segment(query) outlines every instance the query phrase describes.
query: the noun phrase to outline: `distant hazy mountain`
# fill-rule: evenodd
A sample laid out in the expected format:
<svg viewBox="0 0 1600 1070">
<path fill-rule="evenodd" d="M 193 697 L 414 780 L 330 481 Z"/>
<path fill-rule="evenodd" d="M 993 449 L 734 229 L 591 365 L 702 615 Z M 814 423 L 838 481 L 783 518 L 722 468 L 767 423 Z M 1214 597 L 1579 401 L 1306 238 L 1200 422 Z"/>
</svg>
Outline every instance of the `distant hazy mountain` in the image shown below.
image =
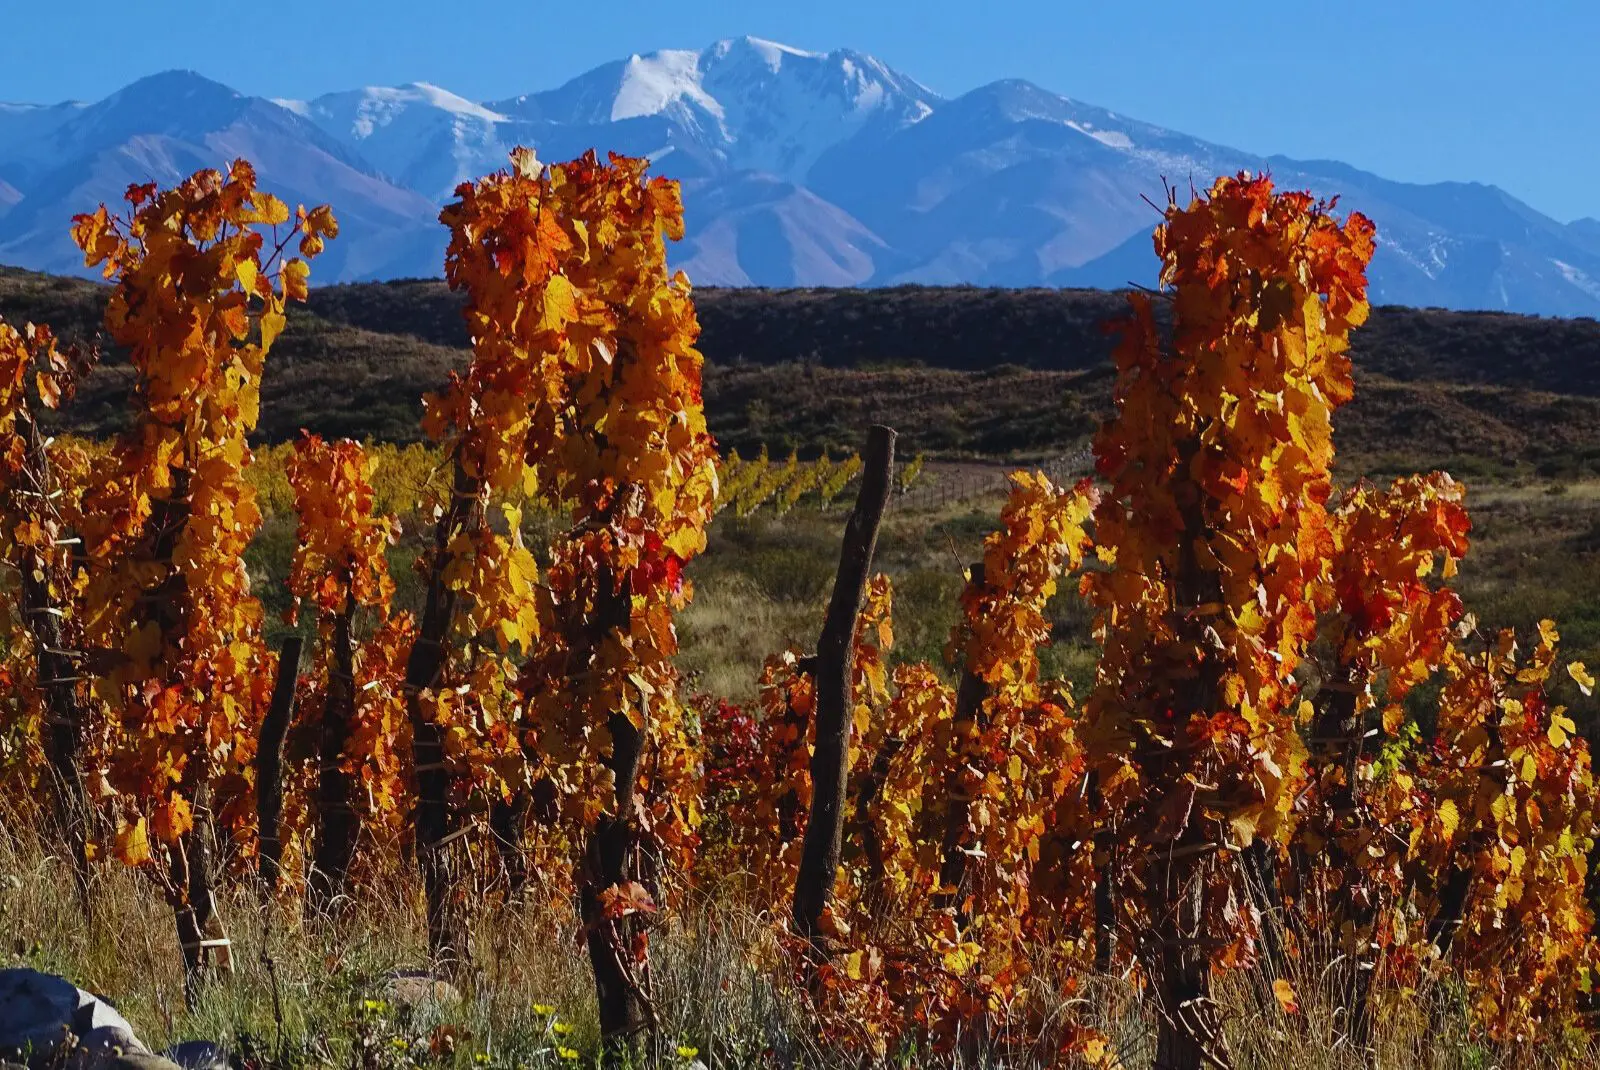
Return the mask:
<svg viewBox="0 0 1600 1070">
<path fill-rule="evenodd" d="M 728 285 L 849 286 L 897 283 L 1114 286 L 1155 281 L 1150 235 L 1168 183 L 1184 194 L 1221 173 L 1267 169 L 1284 185 L 1333 196 L 1377 220 L 1380 246 L 1371 271 L 1378 302 L 1600 316 L 1600 220 L 1558 223 L 1493 187 L 1472 183 L 1406 184 L 1337 163 L 1256 155 L 1159 128 L 1010 79 L 947 100 L 874 58 L 844 48 L 824 55 L 745 37 L 698 51 L 664 51 L 605 64 L 558 87 L 500 101 L 475 102 L 428 83 L 357 89 L 303 101 L 248 97 L 190 72 L 170 72 L 141 80 L 96 104 L 0 105 L 0 262 L 54 271 L 83 270 L 66 234 L 70 215 L 119 198 L 130 181 L 169 181 L 244 154 L 255 163 L 264 183 L 288 201 L 332 202 L 344 229 L 315 274 L 324 281 L 438 275 L 444 241 L 436 213 L 458 183 L 502 166 L 513 145 L 532 144 L 546 161 L 570 158 L 591 147 L 652 156 L 659 171 L 684 181 L 689 233 L 673 257 L 699 283 Z"/>
</svg>

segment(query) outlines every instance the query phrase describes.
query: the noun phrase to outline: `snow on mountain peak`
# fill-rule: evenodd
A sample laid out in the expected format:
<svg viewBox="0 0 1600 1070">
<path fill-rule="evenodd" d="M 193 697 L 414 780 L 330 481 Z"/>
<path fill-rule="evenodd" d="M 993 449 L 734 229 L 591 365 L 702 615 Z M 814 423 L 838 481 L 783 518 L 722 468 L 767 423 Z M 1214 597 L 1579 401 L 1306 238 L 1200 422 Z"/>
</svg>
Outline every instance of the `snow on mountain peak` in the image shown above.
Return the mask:
<svg viewBox="0 0 1600 1070">
<path fill-rule="evenodd" d="M 1080 122 L 1072 120 L 1067 120 L 1065 125 L 1096 140 L 1109 147 L 1119 149 L 1131 149 L 1135 147 L 1131 138 L 1125 133 L 1119 131 L 1095 129 L 1094 124 L 1090 122 Z"/>
<path fill-rule="evenodd" d="M 481 104 L 471 101 L 432 83 L 420 81 L 402 86 L 397 92 L 409 94 L 414 98 L 424 100 L 432 106 L 458 115 L 469 116 L 491 122 L 505 121 L 507 117 L 495 112 Z"/>
<path fill-rule="evenodd" d="M 699 51 L 673 49 L 635 55 L 589 70 L 559 87 L 488 105 L 564 144 L 586 147 L 587 129 L 618 121 L 630 124 L 633 151 L 663 139 L 687 150 L 697 169 L 759 171 L 802 182 L 810 166 L 829 149 L 858 135 L 870 123 L 892 129 L 918 122 L 930 114 L 941 98 L 875 59 L 853 51 L 814 52 L 755 37 L 722 39 Z"/>
<path fill-rule="evenodd" d="M 826 58 L 825 54 L 801 49 L 777 42 L 747 35 L 742 37 L 719 40 L 707 52 L 708 56 L 720 60 L 737 51 L 744 51 L 756 56 L 774 73 L 779 71 L 786 56 L 800 59 L 817 60 Z"/>
<path fill-rule="evenodd" d="M 411 111 L 434 112 L 475 123 L 491 125 L 506 121 L 508 117 L 428 82 L 413 82 L 398 87 L 370 86 L 357 90 L 327 94 L 310 102 L 279 100 L 275 102 L 343 137 L 365 140 Z"/>
<path fill-rule="evenodd" d="M 683 102 L 695 105 L 718 118 L 722 118 L 722 106 L 704 90 L 700 67 L 701 53 L 685 50 L 663 50 L 643 56 L 635 53 L 627 62 L 610 111 L 611 121 L 617 121 L 662 113 Z"/>
<path fill-rule="evenodd" d="M 359 154 L 384 175 L 436 199 L 446 199 L 460 181 L 504 165 L 507 148 L 500 128 L 512 120 L 499 112 L 430 83 L 418 81 L 399 86 L 374 86 L 326 94 L 310 101 L 276 100 L 277 104 L 311 122 Z"/>
</svg>

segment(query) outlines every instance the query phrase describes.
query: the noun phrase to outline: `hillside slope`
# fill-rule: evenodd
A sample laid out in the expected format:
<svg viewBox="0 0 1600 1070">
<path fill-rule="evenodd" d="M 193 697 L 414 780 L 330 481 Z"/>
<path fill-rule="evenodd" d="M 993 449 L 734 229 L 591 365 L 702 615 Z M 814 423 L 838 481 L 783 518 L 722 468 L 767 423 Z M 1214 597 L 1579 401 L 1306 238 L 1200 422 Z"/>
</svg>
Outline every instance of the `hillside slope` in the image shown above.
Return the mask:
<svg viewBox="0 0 1600 1070">
<path fill-rule="evenodd" d="M 716 364 L 812 361 L 831 367 L 900 364 L 981 371 L 1009 363 L 1039 370 L 1082 370 L 1108 362 L 1115 339 L 1104 327 L 1126 311 L 1126 299 L 1119 293 L 1088 289 L 1018 289 L 906 286 L 874 289 L 812 289 L 696 288 L 695 298 L 702 325 L 701 350 Z M 1352 338 L 1356 366 L 1403 381 L 1494 384 L 1564 393 L 1600 394 L 1600 321 L 1384 306 Z M 313 291 L 309 307 L 321 318 L 390 334 L 406 334 L 437 345 L 466 346 L 458 298 L 437 280 L 407 280 L 391 283 L 330 286 Z"/>
<path fill-rule="evenodd" d="M 1111 337 L 1102 326 L 1124 308 L 1121 296 L 1104 292 L 907 287 L 878 290 L 698 290 L 696 296 L 707 363 L 706 398 L 713 431 L 727 447 L 779 450 L 852 449 L 869 422 L 888 422 L 900 428 L 907 448 L 944 456 L 1036 457 L 1081 446 L 1109 405 Z M 1524 468 L 1548 475 L 1600 471 L 1600 322 L 1380 308 L 1356 335 L 1357 400 L 1338 417 L 1344 466 L 1376 471 L 1447 465 L 1459 470 Z M 417 439 L 422 393 L 438 387 L 467 354 L 458 298 L 437 281 L 332 286 L 313 291 L 309 307 L 291 308 L 291 325 L 276 346 L 264 387 L 261 439 L 282 441 L 304 428 L 326 434 L 406 440 Z M 84 339 L 96 333 L 105 289 L 87 281 L 0 268 L 0 316 L 51 323 L 63 336 Z M 99 434 L 119 428 L 129 372 L 113 355 L 91 381 L 71 416 L 75 426 Z"/>
</svg>

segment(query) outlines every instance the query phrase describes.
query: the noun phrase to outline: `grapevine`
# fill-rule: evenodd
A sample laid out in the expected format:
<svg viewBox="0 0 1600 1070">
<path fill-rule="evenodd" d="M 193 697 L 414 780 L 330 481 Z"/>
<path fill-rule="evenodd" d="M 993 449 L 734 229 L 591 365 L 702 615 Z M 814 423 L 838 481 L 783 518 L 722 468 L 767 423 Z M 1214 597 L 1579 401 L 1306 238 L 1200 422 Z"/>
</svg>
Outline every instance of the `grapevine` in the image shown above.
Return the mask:
<svg viewBox="0 0 1600 1070">
<path fill-rule="evenodd" d="M 1594 931 L 1600 838 L 1591 754 L 1562 698 L 1596 687 L 1583 663 L 1561 664 L 1557 624 L 1482 630 L 1454 586 L 1471 530 L 1464 487 L 1444 472 L 1334 487 L 1333 417 L 1353 394 L 1349 336 L 1365 319 L 1371 222 L 1249 174 L 1221 179 L 1182 207 L 1173 198 L 1155 235 L 1162 291 L 1132 295 L 1116 353 L 1115 412 L 1094 438 L 1097 477 L 1070 487 L 1018 471 L 979 559 L 947 576 L 962 594 L 942 666 L 896 661 L 895 584 L 871 565 L 883 505 L 923 477 L 923 455 L 894 470 L 892 429 L 875 426 L 864 458 L 719 457 L 706 423 L 692 290 L 665 253 L 683 234 L 681 191 L 637 159 L 592 154 L 550 167 L 518 148 L 508 169 L 462 185 L 444 212 L 447 283 L 460 293 L 473 356 L 424 402 L 426 445 L 300 439 L 252 449 L 266 359 L 336 225 L 327 207 L 295 211 L 260 189 L 248 163 L 196 174 L 172 189 L 130 186 L 125 218 L 100 210 L 74 218 L 73 239 L 110 282 L 105 329 L 134 372 L 129 430 L 109 442 L 50 436 L 42 429 L 97 361 L 38 326 L 0 325 L 1 802 L 40 825 L 92 906 L 96 858 L 114 857 L 154 880 L 174 913 L 187 990 L 232 960 L 215 893 L 220 881 L 284 869 L 317 907 L 360 901 L 403 860 L 421 870 L 430 953 L 441 968 L 469 965 L 470 909 L 510 902 L 529 880 L 571 905 L 595 979 L 604 1062 L 623 1066 L 662 1031 L 652 937 L 705 894 L 772 921 L 751 946 L 812 1017 L 822 1043 L 860 1060 L 1112 1066 L 1129 1057 L 1077 1012 L 1094 975 L 1131 977 L 1150 1001 L 1160 1070 L 1231 1065 L 1214 977 L 1249 969 L 1264 1025 L 1312 1028 L 1294 982 L 1311 977 L 1333 998 L 1336 1046 L 1375 1060 L 1386 1014 L 1438 1014 L 1437 985 L 1465 993 L 1472 1029 L 1498 1045 L 1571 1044 L 1593 1011 L 1600 956 Z M 675 668 L 679 622 L 713 514 L 830 505 L 862 478 L 817 650 L 768 657 L 751 706 L 693 692 Z M 315 633 L 309 670 L 281 673 L 299 719 L 269 697 L 278 670 L 244 556 L 266 517 L 297 517 L 286 623 Z M 1040 661 L 1074 592 L 1093 610 L 1098 663 L 1081 699 Z M 421 516 L 420 615 L 396 610 L 397 515 Z M 288 724 L 287 794 L 276 778 Z"/>
<path fill-rule="evenodd" d="M 671 658 L 677 647 L 671 616 L 691 595 L 682 567 L 701 550 L 717 494 L 716 454 L 705 424 L 700 392 L 701 357 L 692 347 L 698 330 L 685 279 L 666 272 L 663 236 L 682 236 L 681 204 L 675 183 L 644 179 L 644 162 L 614 156 L 604 165 L 591 156 L 546 170 L 525 150 L 517 150 L 514 169 L 462 187 L 443 217 L 452 232 L 446 278 L 468 293 L 467 319 L 476 339 L 473 377 L 498 365 L 518 381 L 509 426 L 476 436 L 484 448 L 463 469 L 489 486 L 507 486 L 526 469 L 538 474 L 548 497 L 570 508 L 572 528 L 554 541 L 545 585 L 540 592 L 537 639 L 522 671 L 527 740 L 537 740 L 536 775 L 556 789 L 565 815 L 586 846 L 579 879 L 583 916 L 608 1044 L 626 1044 L 650 1009 L 641 917 L 656 910 L 646 874 L 631 861 L 642 833 L 668 856 L 691 848 L 699 810 Z M 471 395 L 459 388 L 431 405 L 430 416 L 462 428 L 467 422 Z M 515 314 L 525 302 L 542 310 L 532 318 Z"/>
<path fill-rule="evenodd" d="M 7 646 L 15 674 L 8 669 L 8 691 L 17 708 L 5 720 L 7 732 L 0 740 L 0 781 L 14 775 L 31 788 L 35 770 L 44 768 L 58 838 L 70 846 L 79 895 L 86 914 L 89 910 L 90 811 L 84 772 L 90 735 L 102 720 L 80 674 L 86 659 L 78 569 L 70 550 L 77 540 L 71 531 L 89 468 L 84 450 L 47 439 L 38 425 L 35 407 L 56 408 L 91 365 L 90 358 L 75 350 L 60 350 L 49 330 L 29 323 L 20 331 L 0 319 L 0 558 L 17 587 L 12 599 L 22 613 L 11 625 Z"/>
<path fill-rule="evenodd" d="M 293 624 L 303 603 L 314 608 L 319 639 L 314 674 L 320 685 L 320 708 L 315 747 L 317 843 L 309 880 L 319 902 L 327 903 L 341 891 L 355 853 L 359 833 L 357 783 L 375 769 L 371 764 L 378 756 L 351 748 L 357 722 L 357 666 L 356 613 L 365 609 L 387 618 L 394 592 L 385 553 L 398 537 L 398 526 L 391 518 L 375 516 L 371 478 L 376 465 L 356 443 L 346 440 L 331 444 L 306 433 L 296 444 L 286 470 L 299 520 L 297 544 L 287 583 L 295 601 L 287 616 Z M 370 688 L 361 697 L 370 702 Z"/>
<path fill-rule="evenodd" d="M 1372 225 L 1357 213 L 1341 224 L 1306 194 L 1275 194 L 1269 178 L 1223 178 L 1185 209 L 1173 203 L 1155 237 L 1175 317 L 1170 351 L 1162 345 L 1149 296 L 1136 293 L 1117 353 L 1116 414 L 1094 440 L 1098 469 L 1111 485 L 1094 517 L 1098 549 L 1109 569 L 1085 575 L 1081 586 L 1098 611 L 1096 627 L 1103 652 L 1086 712 L 1085 743 L 1096 757 L 1099 784 L 1128 847 L 1119 857 L 1151 859 L 1125 876 L 1143 895 L 1135 927 L 1150 933 L 1142 954 L 1162 1015 L 1156 1064 L 1187 1067 L 1227 1058 L 1211 993 L 1211 966 L 1240 964 L 1252 957 L 1252 925 L 1229 913 L 1241 892 L 1235 850 L 1284 836 L 1305 757 L 1295 725 L 1299 705 L 1290 675 L 1304 656 L 1317 624 L 1312 593 L 1330 530 L 1324 505 L 1332 492 L 1330 412 L 1351 396 L 1347 333 L 1367 317 L 1364 268 L 1373 248 Z"/>
<path fill-rule="evenodd" d="M 243 843 L 251 815 L 253 734 L 267 698 L 273 660 L 260 641 L 261 607 L 251 594 L 242 554 L 261 519 L 253 490 L 242 476 L 252 457 L 245 439 L 256 425 L 264 360 L 285 324 L 285 304 L 307 297 L 308 263 L 338 231 L 326 206 L 291 214 L 283 201 L 257 189 L 253 169 L 240 159 L 225 174 L 202 170 L 170 191 L 143 184 L 127 190 L 128 218 L 110 216 L 105 208 L 74 218 L 73 240 L 114 285 L 104 321 L 111 338 L 128 349 L 137 377 L 134 427 L 116 443 L 109 480 L 84 497 L 84 534 L 88 563 L 86 639 L 120 656 L 120 663 L 97 684 L 113 713 L 110 785 L 115 791 L 115 853 L 127 864 L 145 867 L 161 882 L 172 905 L 191 982 L 210 960 L 229 966 L 228 944 L 212 900 L 207 814 L 213 813 Z M 299 256 L 284 255 L 297 235 Z M 270 246 L 259 228 L 272 228 Z"/>
</svg>

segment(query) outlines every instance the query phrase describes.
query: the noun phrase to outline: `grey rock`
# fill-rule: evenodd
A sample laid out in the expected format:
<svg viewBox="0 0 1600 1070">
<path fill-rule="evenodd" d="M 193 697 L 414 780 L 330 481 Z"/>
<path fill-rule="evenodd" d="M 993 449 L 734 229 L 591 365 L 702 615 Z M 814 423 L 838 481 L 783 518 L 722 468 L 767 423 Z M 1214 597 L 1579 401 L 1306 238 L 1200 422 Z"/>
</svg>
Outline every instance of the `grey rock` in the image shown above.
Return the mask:
<svg viewBox="0 0 1600 1070">
<path fill-rule="evenodd" d="M 79 1006 L 80 991 L 62 978 L 23 968 L 0 970 L 0 1055 L 12 1058 L 25 1058 L 58 1048 L 68 1037 Z"/>
<path fill-rule="evenodd" d="M 119 1048 L 124 1052 L 148 1055 L 148 1049 L 138 1040 L 130 1024 L 107 1001 L 81 990 L 62 977 L 26 968 L 0 969 L 0 1057 L 38 1062 L 68 1045 L 89 1044 L 101 1053 Z"/>
<path fill-rule="evenodd" d="M 125 1053 L 106 1057 L 93 1063 L 93 1070 L 184 1070 L 179 1065 L 167 1059 L 145 1051 L 137 1053 Z"/>
<path fill-rule="evenodd" d="M 123 1052 L 136 1053 L 144 1053 L 148 1050 L 128 1029 L 114 1025 L 107 1025 L 94 1028 L 78 1036 L 78 1046 L 89 1052 L 105 1052 L 117 1049 Z"/>
<path fill-rule="evenodd" d="M 422 971 L 396 971 L 388 975 L 386 985 L 387 998 L 398 1005 L 415 1006 L 425 1004 L 442 1004 L 459 1002 L 461 998 L 459 990 L 449 982 Z"/>
<path fill-rule="evenodd" d="M 199 1040 L 192 1040 L 177 1044 L 160 1053 L 162 1057 L 176 1064 L 186 1070 L 230 1070 L 229 1051 L 225 1046 L 211 1041 Z"/>
</svg>

